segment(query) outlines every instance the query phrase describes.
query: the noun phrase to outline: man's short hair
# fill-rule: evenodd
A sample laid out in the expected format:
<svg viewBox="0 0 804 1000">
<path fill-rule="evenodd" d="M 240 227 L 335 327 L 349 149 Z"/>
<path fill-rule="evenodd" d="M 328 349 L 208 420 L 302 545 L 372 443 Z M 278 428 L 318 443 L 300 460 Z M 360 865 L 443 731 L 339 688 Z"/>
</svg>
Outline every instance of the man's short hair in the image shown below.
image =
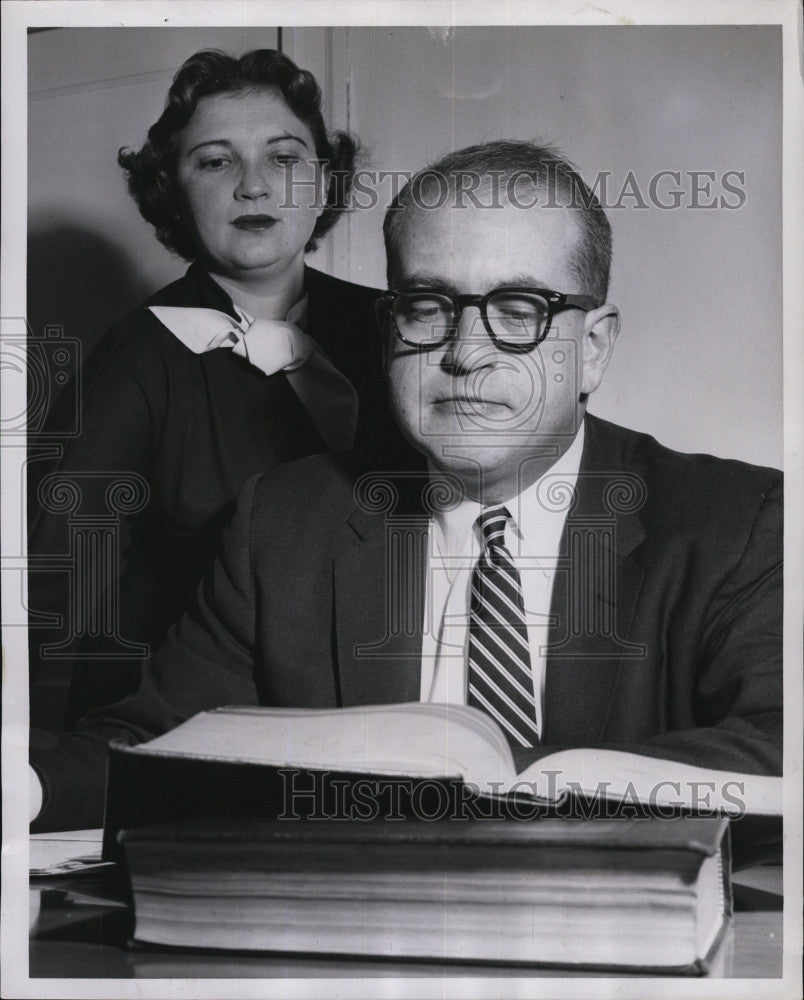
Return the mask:
<svg viewBox="0 0 804 1000">
<path fill-rule="evenodd" d="M 532 184 L 540 195 L 538 205 L 576 210 L 580 237 L 569 264 L 581 284 L 583 293 L 591 295 L 600 305 L 607 300 L 612 248 L 611 227 L 599 200 L 582 178 L 573 164 L 555 147 L 530 141 L 496 140 L 459 149 L 416 173 L 392 201 L 385 215 L 384 232 L 390 282 L 391 266 L 405 209 L 413 202 L 423 207 L 435 207 L 422 194 L 425 186 L 438 182 L 441 189 L 449 191 L 458 206 L 471 204 L 471 197 L 458 198 L 458 192 L 473 191 L 476 197 L 485 188 L 495 184 L 497 193 L 505 192 L 510 184 L 522 181 Z"/>
</svg>

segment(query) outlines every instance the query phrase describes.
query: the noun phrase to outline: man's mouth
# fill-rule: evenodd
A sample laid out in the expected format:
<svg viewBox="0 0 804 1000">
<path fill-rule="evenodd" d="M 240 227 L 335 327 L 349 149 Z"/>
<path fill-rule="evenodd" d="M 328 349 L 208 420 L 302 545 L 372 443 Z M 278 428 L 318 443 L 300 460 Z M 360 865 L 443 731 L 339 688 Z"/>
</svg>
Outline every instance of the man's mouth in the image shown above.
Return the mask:
<svg viewBox="0 0 804 1000">
<path fill-rule="evenodd" d="M 273 227 L 278 221 L 277 219 L 268 215 L 258 215 L 243 215 L 238 217 L 233 220 L 232 225 L 240 230 L 250 232 L 260 232 L 265 231 Z"/>
<path fill-rule="evenodd" d="M 454 410 L 458 412 L 479 413 L 495 408 L 508 407 L 503 401 L 491 398 L 472 395 L 457 394 L 441 397 L 437 397 L 434 401 L 434 405 Z"/>
<path fill-rule="evenodd" d="M 449 396 L 437 396 L 434 402 L 436 406 L 454 406 L 463 409 L 470 407 L 476 409 L 481 409 L 487 406 L 507 406 L 501 399 L 493 399 L 487 396 L 474 396 L 461 393 L 457 393 Z"/>
</svg>

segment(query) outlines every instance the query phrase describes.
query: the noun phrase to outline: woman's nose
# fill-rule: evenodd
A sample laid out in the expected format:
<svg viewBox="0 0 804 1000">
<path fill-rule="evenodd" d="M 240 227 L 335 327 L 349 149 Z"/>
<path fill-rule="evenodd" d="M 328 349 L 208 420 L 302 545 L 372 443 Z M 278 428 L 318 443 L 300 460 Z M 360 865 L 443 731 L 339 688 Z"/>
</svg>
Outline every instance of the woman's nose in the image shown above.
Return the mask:
<svg viewBox="0 0 804 1000">
<path fill-rule="evenodd" d="M 260 164 L 244 161 L 242 165 L 239 180 L 235 192 L 235 197 L 248 200 L 271 195 L 271 187 L 267 171 Z"/>
<path fill-rule="evenodd" d="M 496 350 L 485 329 L 478 305 L 467 305 L 462 309 L 452 337 L 448 343 L 443 362 L 457 374 L 472 371 L 493 363 Z"/>
</svg>

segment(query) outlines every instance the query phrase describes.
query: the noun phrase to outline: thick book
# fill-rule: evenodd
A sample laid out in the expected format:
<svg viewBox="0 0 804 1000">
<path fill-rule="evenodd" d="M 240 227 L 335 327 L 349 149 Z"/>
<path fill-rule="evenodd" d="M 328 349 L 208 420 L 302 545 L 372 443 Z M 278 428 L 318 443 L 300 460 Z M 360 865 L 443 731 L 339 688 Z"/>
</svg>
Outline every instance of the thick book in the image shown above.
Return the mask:
<svg viewBox="0 0 804 1000">
<path fill-rule="evenodd" d="M 699 814 L 763 817 L 781 816 L 782 779 L 719 771 L 617 751 L 573 749 L 549 753 L 519 775 L 508 742 L 495 721 L 475 708 L 434 703 L 408 703 L 319 710 L 232 706 L 201 713 L 163 735 L 133 747 L 114 742 L 110 748 L 103 855 L 110 860 L 118 857 L 117 832 L 153 823 L 212 816 L 236 816 L 365 820 L 413 815 L 430 819 L 498 815 L 513 811 L 518 818 L 563 808 L 573 817 L 639 814 L 639 805 L 658 815 Z"/>
<path fill-rule="evenodd" d="M 731 923 L 727 819 L 565 820 L 426 821 L 410 819 L 363 822 L 252 819 L 163 824 L 121 833 L 134 898 L 134 941 L 143 945 L 265 952 L 323 954 L 446 961 L 536 964 L 569 968 L 700 974 L 706 971 Z"/>
</svg>

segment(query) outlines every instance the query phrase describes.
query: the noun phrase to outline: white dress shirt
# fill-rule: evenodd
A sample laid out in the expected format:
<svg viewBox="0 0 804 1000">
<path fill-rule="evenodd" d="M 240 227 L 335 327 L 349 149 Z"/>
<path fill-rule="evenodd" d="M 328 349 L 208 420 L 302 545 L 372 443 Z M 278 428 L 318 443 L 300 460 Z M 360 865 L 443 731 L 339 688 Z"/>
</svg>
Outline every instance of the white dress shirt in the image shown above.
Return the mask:
<svg viewBox="0 0 804 1000">
<path fill-rule="evenodd" d="M 481 551 L 482 539 L 475 522 L 484 505 L 466 498 L 456 509 L 435 513 L 430 522 L 422 658 L 420 701 L 467 704 L 467 651 L 472 575 Z M 582 423 L 572 445 L 539 480 L 504 504 L 512 516 L 506 526 L 505 543 L 520 574 L 528 633 L 536 710 L 536 723 L 541 733 L 545 666 L 544 647 L 547 641 L 554 576 L 567 509 L 567 503 L 545 504 L 542 499 L 550 485 L 560 480 L 567 492 L 576 485 L 584 439 L 584 428 Z"/>
</svg>

